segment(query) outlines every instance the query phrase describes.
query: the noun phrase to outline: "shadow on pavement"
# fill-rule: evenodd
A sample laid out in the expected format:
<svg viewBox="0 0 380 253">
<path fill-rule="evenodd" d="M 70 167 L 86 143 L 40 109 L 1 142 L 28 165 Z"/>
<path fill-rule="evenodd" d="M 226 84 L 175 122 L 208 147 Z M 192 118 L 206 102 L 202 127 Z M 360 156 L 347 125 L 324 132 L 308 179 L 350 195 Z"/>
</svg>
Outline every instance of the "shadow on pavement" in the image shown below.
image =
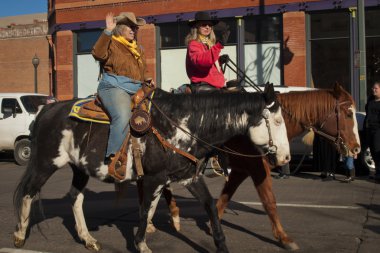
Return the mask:
<svg viewBox="0 0 380 253">
<path fill-rule="evenodd" d="M 13 153 L 9 152 L 0 152 L 0 162 L 15 162 L 14 158 Z"/>
</svg>

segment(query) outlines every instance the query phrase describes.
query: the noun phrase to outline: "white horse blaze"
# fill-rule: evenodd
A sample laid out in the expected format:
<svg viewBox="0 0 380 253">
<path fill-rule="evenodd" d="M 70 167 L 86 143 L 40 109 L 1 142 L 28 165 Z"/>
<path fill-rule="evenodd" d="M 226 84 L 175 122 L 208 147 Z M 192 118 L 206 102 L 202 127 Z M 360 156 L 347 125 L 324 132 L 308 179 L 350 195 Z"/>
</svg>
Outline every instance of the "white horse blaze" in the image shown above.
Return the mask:
<svg viewBox="0 0 380 253">
<path fill-rule="evenodd" d="M 281 107 L 279 110 L 274 113 L 270 113 L 268 119 L 273 142 L 273 143 L 277 148 L 276 158 L 277 160 L 277 165 L 280 166 L 290 161 L 290 153 L 289 142 L 287 136 L 287 132 L 284 120 L 281 113 Z M 264 118 L 258 127 L 249 127 L 249 134 L 252 142 L 257 145 L 267 148 L 269 144 L 269 136 L 268 129 L 266 125 Z"/>
<path fill-rule="evenodd" d="M 350 110 L 352 111 L 353 115 L 354 124 L 353 131 L 355 134 L 356 141 L 360 146 L 361 144 L 360 139 L 358 131 L 358 125 L 356 115 L 356 110 L 354 106 L 352 104 L 349 109 Z M 360 152 L 360 148 L 359 150 L 358 154 Z"/>
</svg>

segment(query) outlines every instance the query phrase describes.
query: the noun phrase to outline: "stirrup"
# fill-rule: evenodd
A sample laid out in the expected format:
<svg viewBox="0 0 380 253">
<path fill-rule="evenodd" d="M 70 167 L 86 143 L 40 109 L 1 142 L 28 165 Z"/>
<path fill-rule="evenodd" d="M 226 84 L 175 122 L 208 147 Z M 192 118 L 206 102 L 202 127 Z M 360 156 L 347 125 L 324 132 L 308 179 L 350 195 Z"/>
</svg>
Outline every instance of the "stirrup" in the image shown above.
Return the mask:
<svg viewBox="0 0 380 253">
<path fill-rule="evenodd" d="M 212 178 L 217 176 L 221 176 L 225 177 L 225 180 L 228 181 L 229 179 L 229 172 L 227 168 L 225 169 L 221 166 L 217 158 L 217 156 L 214 156 L 209 158 L 209 161 L 211 168 L 209 167 L 203 169 L 203 174 L 208 177 Z"/>
</svg>

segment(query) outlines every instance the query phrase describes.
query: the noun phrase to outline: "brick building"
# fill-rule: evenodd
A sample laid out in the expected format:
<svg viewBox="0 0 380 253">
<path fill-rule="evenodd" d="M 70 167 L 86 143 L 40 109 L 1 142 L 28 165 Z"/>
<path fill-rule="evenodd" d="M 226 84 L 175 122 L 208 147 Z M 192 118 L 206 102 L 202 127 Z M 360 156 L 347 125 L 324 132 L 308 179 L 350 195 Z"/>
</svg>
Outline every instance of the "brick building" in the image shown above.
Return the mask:
<svg viewBox="0 0 380 253">
<path fill-rule="evenodd" d="M 97 86 L 98 66 L 90 54 L 92 47 L 105 25 L 104 18 L 108 12 L 119 13 L 123 11 L 131 11 L 147 20 L 148 24 L 140 29 L 138 37 L 146 52 L 149 71 L 163 89 L 175 88 L 187 81 L 184 62 L 186 49 L 184 42 L 184 38 L 188 31 L 187 21 L 194 18 L 195 11 L 204 10 L 222 21 L 214 28 L 218 37 L 222 31 L 228 30 L 229 36 L 223 53 L 227 53 L 249 77 L 257 83 L 272 82 L 276 85 L 329 88 L 336 81 L 342 83 L 357 99 L 359 90 L 358 63 L 358 30 L 357 0 L 266 0 L 207 0 L 98 0 L 94 1 L 76 0 L 49 0 L 48 19 L 55 50 L 52 56 L 55 70 L 53 74 L 53 93 L 61 99 L 86 96 L 94 92 Z M 366 17 L 367 75 L 368 84 L 378 78 L 378 64 L 380 57 L 380 23 L 376 21 L 380 11 L 378 0 L 364 0 Z M 229 80 L 237 77 L 231 70 L 225 74 Z"/>
<path fill-rule="evenodd" d="M 0 57 L 0 74 L 1 78 L 0 87 L 0 92 L 35 92 L 34 67 L 32 63 L 32 58 L 36 55 L 39 59 L 39 64 L 37 68 L 37 90 L 39 93 L 50 94 L 51 90 L 50 85 L 49 68 L 49 55 L 48 30 L 47 13 L 35 14 L 0 18 L 0 46 L 1 50 Z"/>
</svg>

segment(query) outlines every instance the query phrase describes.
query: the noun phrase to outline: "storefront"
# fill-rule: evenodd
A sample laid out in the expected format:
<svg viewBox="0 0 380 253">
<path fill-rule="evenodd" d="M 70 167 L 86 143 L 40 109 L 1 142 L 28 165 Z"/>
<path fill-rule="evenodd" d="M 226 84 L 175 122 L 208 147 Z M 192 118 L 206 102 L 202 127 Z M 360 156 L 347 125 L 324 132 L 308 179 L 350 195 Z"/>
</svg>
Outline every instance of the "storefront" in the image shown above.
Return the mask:
<svg viewBox="0 0 380 253">
<path fill-rule="evenodd" d="M 227 38 L 223 54 L 227 54 L 256 84 L 271 82 L 279 86 L 292 86 L 329 88 L 336 82 L 340 83 L 357 98 L 358 90 L 358 33 L 356 0 L 338 1 L 327 0 L 289 1 L 285 4 L 281 1 L 270 1 L 270 5 L 261 4 L 250 1 L 224 1 L 223 6 L 217 1 L 211 1 L 206 5 L 198 1 L 181 0 L 177 1 L 119 1 L 105 0 L 89 4 L 88 1 L 51 0 L 49 24 L 56 43 L 57 73 L 54 86 L 58 97 L 67 98 L 71 96 L 84 97 L 96 91 L 99 67 L 89 52 L 103 29 L 105 13 L 110 12 L 132 11 L 146 19 L 149 25 L 140 31 L 139 39 L 146 52 L 148 64 L 152 75 L 163 89 L 168 90 L 189 82 L 185 70 L 186 47 L 184 43 L 185 37 L 189 30 L 187 23 L 194 17 L 194 13 L 201 9 L 209 12 L 211 16 L 221 20 L 215 28 L 217 36 Z M 365 1 L 366 10 L 367 81 L 369 86 L 379 77 L 380 59 L 379 51 L 380 45 L 380 24 L 376 19 L 380 13 L 377 1 Z M 227 69 L 225 75 L 228 80 L 238 78 L 234 72 Z M 67 53 L 71 47 L 72 55 L 65 59 L 58 54 Z M 71 86 L 61 87 L 69 82 Z"/>
</svg>

